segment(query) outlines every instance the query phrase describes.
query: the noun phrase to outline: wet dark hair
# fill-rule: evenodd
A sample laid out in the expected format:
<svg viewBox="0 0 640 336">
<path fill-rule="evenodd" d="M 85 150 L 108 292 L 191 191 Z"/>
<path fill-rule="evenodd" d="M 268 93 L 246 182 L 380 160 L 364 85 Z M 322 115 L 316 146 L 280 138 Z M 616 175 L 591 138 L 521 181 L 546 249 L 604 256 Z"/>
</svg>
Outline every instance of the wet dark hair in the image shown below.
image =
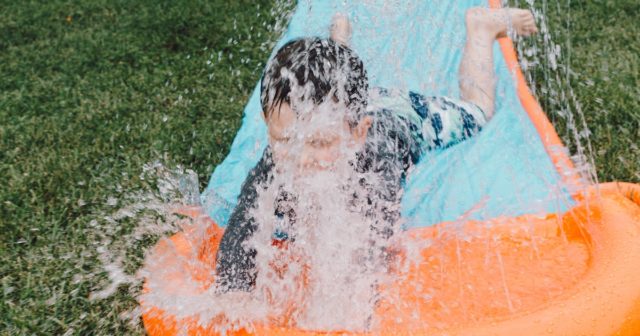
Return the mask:
<svg viewBox="0 0 640 336">
<path fill-rule="evenodd" d="M 305 93 L 296 98 L 302 100 L 311 99 L 317 106 L 330 98 L 337 102 L 344 102 L 348 109 L 347 120 L 353 128 L 365 113 L 367 101 L 368 83 L 367 76 L 363 63 L 353 50 L 332 40 L 313 37 L 293 40 L 281 47 L 267 65 L 261 80 L 261 104 L 263 112 L 267 118 L 274 108 L 285 102 L 291 104 L 292 88 L 297 87 Z"/>
</svg>

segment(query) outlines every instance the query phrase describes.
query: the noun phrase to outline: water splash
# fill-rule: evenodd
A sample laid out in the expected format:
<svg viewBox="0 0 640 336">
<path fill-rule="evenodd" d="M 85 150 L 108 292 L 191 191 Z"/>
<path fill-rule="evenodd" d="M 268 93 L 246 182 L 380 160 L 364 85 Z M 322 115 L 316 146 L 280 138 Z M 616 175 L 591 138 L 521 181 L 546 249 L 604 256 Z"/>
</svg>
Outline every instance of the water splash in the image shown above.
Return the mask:
<svg viewBox="0 0 640 336">
<path fill-rule="evenodd" d="M 133 192 L 124 192 L 117 197 L 109 196 L 105 202 L 108 210 L 96 215 L 89 225 L 86 233 L 91 245 L 84 257 L 95 257 L 103 266 L 98 272 L 80 276 L 78 280 L 97 284 L 89 296 L 92 301 L 108 298 L 123 290 L 133 297 L 138 297 L 144 277 L 139 271 L 149 250 L 159 239 L 194 226 L 193 221 L 178 214 L 174 211 L 182 206 L 199 204 L 199 190 L 197 176 L 193 171 L 178 167 L 171 170 L 158 161 L 143 166 L 142 173 L 137 177 L 155 188 Z M 139 312 L 133 310 L 128 318 L 134 322 L 139 316 Z"/>
</svg>

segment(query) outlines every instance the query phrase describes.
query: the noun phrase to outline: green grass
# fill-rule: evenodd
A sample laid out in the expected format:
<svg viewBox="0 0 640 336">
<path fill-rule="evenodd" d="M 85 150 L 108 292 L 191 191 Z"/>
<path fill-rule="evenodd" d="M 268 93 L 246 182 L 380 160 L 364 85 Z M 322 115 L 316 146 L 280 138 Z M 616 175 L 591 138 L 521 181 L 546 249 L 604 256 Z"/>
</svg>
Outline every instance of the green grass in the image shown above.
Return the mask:
<svg viewBox="0 0 640 336">
<path fill-rule="evenodd" d="M 124 295 L 99 302 L 89 302 L 90 283 L 73 284 L 74 274 L 91 272 L 93 265 L 88 261 L 83 269 L 76 269 L 77 262 L 89 241 L 85 235 L 88 222 L 102 209 L 108 196 L 118 195 L 117 184 L 125 191 L 144 187 L 138 176 L 143 164 L 160 159 L 168 165 L 182 164 L 200 173 L 200 181 L 206 181 L 214 166 L 223 159 L 239 125 L 243 106 L 255 84 L 271 49 L 273 17 L 269 1 L 191 1 L 84 1 L 79 4 L 69 1 L 19 1 L 0 4 L 0 139 L 0 294 L 0 334 L 62 334 L 71 327 L 76 334 L 121 334 L 131 332 L 128 326 L 118 320 L 118 315 L 136 303 Z"/>
<path fill-rule="evenodd" d="M 569 119 L 557 112 L 567 108 L 573 111 L 579 131 L 584 130 L 581 121 L 585 122 L 590 132 L 589 140 L 593 148 L 590 153 L 594 160 L 599 181 L 603 182 L 616 180 L 623 181 L 640 182 L 640 27 L 637 23 L 640 3 L 633 0 L 599 0 L 595 1 L 548 1 L 546 11 L 552 37 L 560 47 L 562 58 L 557 73 L 562 77 L 559 81 L 553 76 L 545 76 L 544 69 L 550 69 L 549 61 L 543 58 L 540 66 L 528 72 L 536 88 L 536 95 L 566 144 L 575 153 L 578 139 L 583 145 L 587 144 L 584 138 L 577 139 L 569 128 Z M 541 34 L 536 40 L 536 45 L 543 46 Z M 543 87 L 548 89 L 556 92 L 543 92 Z M 571 93 L 575 94 L 575 99 L 571 99 Z M 561 91 L 565 96 L 559 95 Z"/>
<path fill-rule="evenodd" d="M 275 38 L 270 1 L 55 1 L 3 1 L 0 5 L 0 109 L 0 311 L 0 334 L 132 334 L 142 330 L 120 320 L 120 314 L 135 306 L 135 301 L 124 292 L 100 302 L 87 299 L 94 283 L 73 280 L 75 275 L 95 272 L 96 261 L 81 255 L 92 241 L 86 236 L 88 222 L 104 210 L 107 197 L 147 186 L 139 177 L 143 164 L 160 159 L 169 166 L 181 164 L 198 172 L 202 189 L 213 168 L 223 159 L 240 124 L 242 108 L 255 84 Z M 636 0 L 572 2 L 570 12 L 559 6 L 548 9 L 559 42 L 568 41 L 563 34 L 571 30 L 570 82 L 592 133 L 590 138 L 600 180 L 640 181 L 640 114 L 639 85 L 640 29 L 636 23 L 640 5 Z M 571 140 L 562 117 L 552 113 L 552 119 L 571 146 Z M 540 96 L 548 112 L 562 105 Z M 535 69 L 530 73 L 537 79 L 544 75 Z"/>
</svg>

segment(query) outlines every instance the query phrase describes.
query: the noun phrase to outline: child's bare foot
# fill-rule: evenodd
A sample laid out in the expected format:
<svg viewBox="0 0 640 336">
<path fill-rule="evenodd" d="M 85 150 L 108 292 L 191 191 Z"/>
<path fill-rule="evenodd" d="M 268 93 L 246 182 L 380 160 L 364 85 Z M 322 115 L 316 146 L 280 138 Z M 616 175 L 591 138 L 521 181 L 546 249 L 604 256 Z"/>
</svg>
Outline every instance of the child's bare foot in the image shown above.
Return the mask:
<svg viewBox="0 0 640 336">
<path fill-rule="evenodd" d="M 340 13 L 334 15 L 332 20 L 331 31 L 330 33 L 331 39 L 340 44 L 347 46 L 349 45 L 350 37 L 351 39 L 352 29 L 350 23 L 347 16 Z"/>
<path fill-rule="evenodd" d="M 523 9 L 513 8 L 507 8 L 493 9 L 476 7 L 467 10 L 465 19 L 468 31 L 477 32 L 483 32 L 489 34 L 494 38 L 506 36 L 507 30 L 513 30 L 517 35 L 524 36 L 530 36 L 538 31 L 532 11 Z"/>
</svg>

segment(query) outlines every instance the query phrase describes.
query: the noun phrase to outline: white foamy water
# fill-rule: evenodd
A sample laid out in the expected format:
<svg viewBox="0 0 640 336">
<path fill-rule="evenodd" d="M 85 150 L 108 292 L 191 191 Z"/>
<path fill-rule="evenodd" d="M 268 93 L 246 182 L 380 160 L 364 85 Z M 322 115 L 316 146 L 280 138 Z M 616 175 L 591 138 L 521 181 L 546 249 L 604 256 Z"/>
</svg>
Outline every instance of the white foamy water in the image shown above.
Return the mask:
<svg viewBox="0 0 640 336">
<path fill-rule="evenodd" d="M 350 184 L 340 173 L 324 171 L 289 182 L 286 174 L 274 180 L 272 187 L 264 190 L 256 215 L 264 220 L 248 246 L 257 249 L 258 276 L 255 283 L 258 290 L 271 292 L 275 303 L 286 308 L 293 304 L 292 318 L 297 326 L 304 329 L 325 330 L 367 330 L 370 326 L 376 300 L 378 283 L 385 280 L 389 261 L 385 257 L 386 248 L 390 243 L 390 239 L 378 236 L 372 229 L 378 218 L 364 216 L 363 204 L 353 204 L 354 194 L 365 193 L 357 184 Z M 296 200 L 295 210 L 296 222 L 291 225 L 284 225 L 288 238 L 285 249 L 272 245 L 273 232 L 283 229 L 282 219 L 273 216 L 275 201 L 273 197 L 281 186 L 295 190 Z"/>
</svg>

